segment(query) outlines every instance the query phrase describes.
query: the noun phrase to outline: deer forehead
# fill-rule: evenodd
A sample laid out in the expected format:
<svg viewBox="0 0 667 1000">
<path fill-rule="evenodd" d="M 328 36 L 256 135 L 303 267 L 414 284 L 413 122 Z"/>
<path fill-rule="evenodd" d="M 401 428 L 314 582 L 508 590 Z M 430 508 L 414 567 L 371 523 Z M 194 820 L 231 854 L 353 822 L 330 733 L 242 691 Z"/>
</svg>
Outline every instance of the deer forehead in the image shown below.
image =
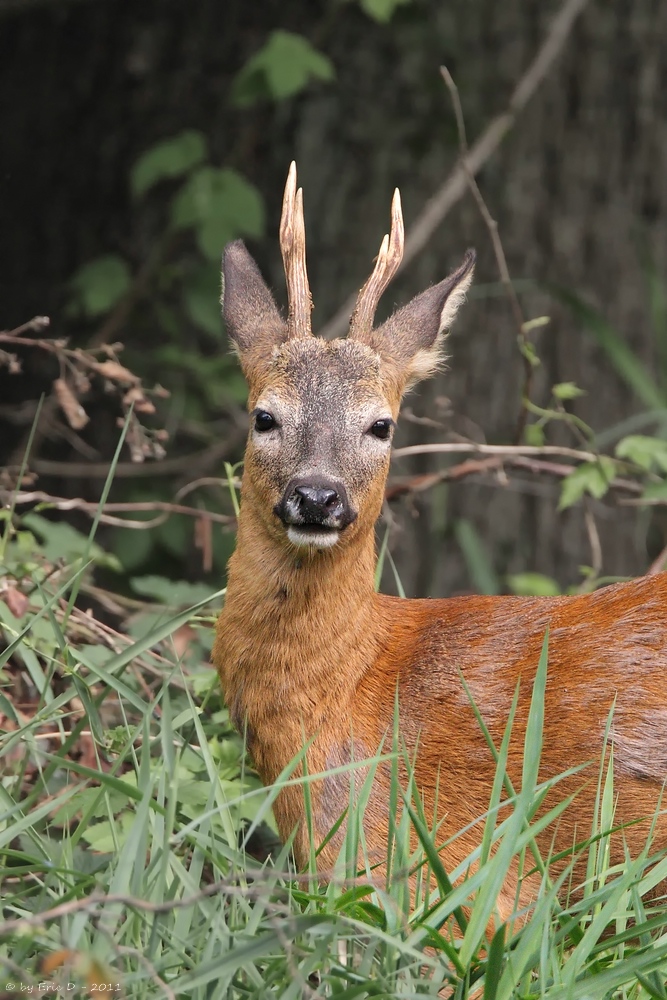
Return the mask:
<svg viewBox="0 0 667 1000">
<path fill-rule="evenodd" d="M 367 346 L 347 340 L 327 341 L 310 338 L 288 341 L 275 351 L 262 385 L 256 393 L 251 393 L 251 407 L 272 403 L 280 408 L 284 418 L 292 414 L 294 419 L 338 423 L 346 417 L 354 418 L 386 411 L 385 415 L 394 414 L 397 402 L 388 373 L 384 369 L 380 357 Z"/>
</svg>

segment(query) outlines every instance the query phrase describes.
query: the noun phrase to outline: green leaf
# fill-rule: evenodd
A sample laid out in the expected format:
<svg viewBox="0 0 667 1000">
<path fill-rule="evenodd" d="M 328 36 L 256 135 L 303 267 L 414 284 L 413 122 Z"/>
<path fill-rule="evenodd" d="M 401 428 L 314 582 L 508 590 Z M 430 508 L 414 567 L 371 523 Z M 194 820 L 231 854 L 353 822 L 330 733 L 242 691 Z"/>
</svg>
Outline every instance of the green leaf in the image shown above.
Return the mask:
<svg viewBox="0 0 667 1000">
<path fill-rule="evenodd" d="M 108 554 L 96 543 L 89 543 L 87 538 L 66 522 L 54 522 L 34 512 L 22 517 L 22 524 L 40 538 L 40 551 L 47 561 L 54 563 L 60 560 L 70 563 L 87 552 L 88 558 L 99 565 L 104 565 L 115 570 L 120 570 L 120 565 L 113 555 Z"/>
<path fill-rule="evenodd" d="M 125 812 L 116 817 L 113 824 L 108 821 L 104 821 L 89 825 L 82 834 L 83 839 L 96 851 L 105 853 L 112 852 L 123 845 L 131 830 L 135 820 L 134 814 Z"/>
<path fill-rule="evenodd" d="M 154 548 L 154 537 L 152 531 L 144 529 L 116 528 L 113 533 L 111 543 L 115 555 L 123 570 L 128 573 L 136 569 L 148 560 Z M 143 519 L 138 513 L 134 516 L 138 521 Z"/>
<path fill-rule="evenodd" d="M 173 137 L 157 144 L 150 148 L 137 160 L 130 174 L 130 186 L 134 197 L 141 197 L 156 183 L 163 179 L 179 177 L 187 173 L 204 160 L 207 154 L 207 143 L 202 133 L 195 130 L 186 130 Z"/>
<path fill-rule="evenodd" d="M 615 451 L 618 458 L 627 459 L 647 471 L 657 469 L 663 472 L 667 472 L 667 441 L 654 437 L 642 435 L 630 435 L 618 442 Z"/>
<path fill-rule="evenodd" d="M 543 315 L 524 322 L 521 326 L 522 333 L 526 334 L 530 333 L 534 330 L 542 328 L 550 323 L 551 319 L 549 316 Z"/>
<path fill-rule="evenodd" d="M 188 316 L 196 326 L 213 336 L 218 340 L 222 338 L 222 325 L 220 301 L 220 292 L 221 284 L 219 263 L 217 262 L 206 263 L 186 277 L 183 284 L 183 302 L 185 310 Z"/>
<path fill-rule="evenodd" d="M 585 391 L 580 388 L 573 382 L 565 382 L 554 385 L 552 388 L 552 393 L 554 397 L 562 401 L 579 397 L 585 395 Z"/>
<path fill-rule="evenodd" d="M 542 447 L 545 442 L 545 437 L 543 425 L 540 423 L 527 424 L 524 430 L 524 440 L 527 445 L 535 447 Z"/>
<path fill-rule="evenodd" d="M 667 502 L 667 482 L 663 482 L 659 483 L 651 483 L 644 489 L 643 498 L 647 500 L 663 500 Z"/>
<path fill-rule="evenodd" d="M 258 238 L 263 234 L 265 221 L 264 206 L 261 196 L 254 186 L 234 170 L 209 167 L 202 167 L 191 174 L 172 202 L 171 217 L 172 226 L 177 229 L 194 227 L 201 252 L 211 260 L 219 260 L 222 249 L 227 242 L 244 235 Z"/>
<path fill-rule="evenodd" d="M 598 461 L 582 463 L 571 472 L 563 482 L 559 504 L 559 510 L 563 510 L 573 505 L 586 493 L 598 499 L 605 495 L 615 474 L 615 461 L 607 456 L 601 456 Z"/>
<path fill-rule="evenodd" d="M 397 7 L 410 2 L 410 0 L 360 0 L 360 4 L 363 11 L 369 16 L 378 22 L 385 23 L 389 21 Z"/>
<path fill-rule="evenodd" d="M 232 103 L 238 107 L 248 107 L 263 99 L 284 100 L 297 94 L 306 88 L 311 79 L 332 80 L 336 74 L 330 60 L 314 48 L 305 37 L 277 29 L 271 35 L 263 48 L 249 59 L 234 81 L 231 95 Z"/>
<path fill-rule="evenodd" d="M 522 355 L 530 364 L 534 368 L 538 367 L 541 363 L 539 357 L 533 344 L 526 340 L 519 340 L 519 350 Z"/>
<path fill-rule="evenodd" d="M 498 928 L 493 937 L 488 953 L 484 990 L 484 1000 L 496 1000 L 498 987 L 506 958 L 505 951 L 505 938 L 506 928 L 504 924 Z"/>
<path fill-rule="evenodd" d="M 555 596 L 561 593 L 559 586 L 555 580 L 542 574 L 533 572 L 525 572 L 523 573 L 507 575 L 507 582 L 509 587 L 513 594 L 524 596 Z"/>
<path fill-rule="evenodd" d="M 81 315 L 91 318 L 99 316 L 107 312 L 128 292 L 131 282 L 130 270 L 125 260 L 117 255 L 110 254 L 98 258 L 82 266 L 71 279 L 70 284 L 72 295 L 68 308 L 69 315 Z"/>
<path fill-rule="evenodd" d="M 211 595 L 211 586 L 201 583 L 190 583 L 186 581 L 174 581 L 158 576 L 133 577 L 130 581 L 133 590 L 138 594 L 145 597 L 150 597 L 164 604 L 174 606 L 187 606 L 198 602 Z"/>
</svg>

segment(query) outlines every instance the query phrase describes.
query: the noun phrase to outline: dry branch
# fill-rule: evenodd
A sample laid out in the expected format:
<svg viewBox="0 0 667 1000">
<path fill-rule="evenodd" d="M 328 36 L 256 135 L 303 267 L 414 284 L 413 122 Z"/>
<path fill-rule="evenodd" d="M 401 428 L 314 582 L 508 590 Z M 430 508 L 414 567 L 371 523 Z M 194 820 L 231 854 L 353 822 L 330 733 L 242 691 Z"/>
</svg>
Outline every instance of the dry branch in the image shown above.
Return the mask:
<svg viewBox="0 0 667 1000">
<path fill-rule="evenodd" d="M 114 469 L 114 478 L 136 478 L 188 474 L 205 471 L 218 466 L 221 461 L 232 455 L 246 435 L 245 429 L 240 427 L 227 440 L 219 440 L 207 447 L 196 452 L 148 463 L 119 462 Z M 81 477 L 106 479 L 109 474 L 110 462 L 81 462 L 40 459 L 30 459 L 30 470 L 42 475 L 50 475 L 65 478 L 77 478 Z"/>
<path fill-rule="evenodd" d="M 528 352 L 527 329 L 522 309 L 511 278 L 497 222 L 490 212 L 475 178 L 467 165 L 468 147 L 464 116 L 457 87 L 448 69 L 442 65 L 441 73 L 451 95 L 458 131 L 461 162 L 468 185 L 489 233 L 492 244 L 501 282 L 510 304 L 517 330 L 517 338 L 521 349 L 524 368 L 524 379 L 521 397 L 521 402 L 514 439 L 517 444 L 521 441 L 529 412 L 527 403 L 530 399 L 533 379 L 534 365 Z"/>
<path fill-rule="evenodd" d="M 147 458 L 161 458 L 165 454 L 161 442 L 167 436 L 163 430 L 148 430 L 139 422 L 137 414 L 153 414 L 156 408 L 149 396 L 163 398 L 170 394 L 159 384 L 149 391 L 143 386 L 140 378 L 120 363 L 117 356 L 124 345 L 106 343 L 91 349 L 69 348 L 67 339 L 26 337 L 25 333 L 42 331 L 50 325 L 48 317 L 39 316 L 10 331 L 0 331 L 0 366 L 5 365 L 11 374 L 19 374 L 22 369 L 17 355 L 2 350 L 2 345 L 40 350 L 52 355 L 58 363 L 59 373 L 53 380 L 53 393 L 42 407 L 32 439 L 33 452 L 60 409 L 72 431 L 81 430 L 90 420 L 80 400 L 90 389 L 92 376 L 102 378 L 105 389 L 118 395 L 123 416 L 121 425 L 128 419 L 129 424 L 126 438 L 133 462 L 142 462 Z M 23 441 L 10 464 L 19 464 L 23 457 L 27 441 Z"/>
<path fill-rule="evenodd" d="M 396 458 L 408 455 L 439 452 L 477 452 L 493 456 L 486 459 L 466 461 L 437 472 L 419 475 L 392 482 L 386 490 L 385 499 L 390 500 L 407 493 L 422 492 L 442 482 L 455 480 L 494 470 L 501 472 L 507 466 L 517 469 L 521 469 L 534 475 L 547 475 L 562 479 L 570 475 L 575 466 L 544 459 L 539 456 L 557 455 L 576 458 L 583 461 L 594 461 L 599 457 L 592 453 L 582 452 L 575 449 L 555 446 L 501 446 L 455 443 L 451 444 L 412 446 L 397 450 L 393 453 Z M 618 491 L 642 494 L 644 487 L 640 482 L 617 477 L 609 483 L 610 488 Z M 590 524 L 587 528 L 593 545 Z"/>
<path fill-rule="evenodd" d="M 562 446 L 545 445 L 541 446 L 515 445 L 492 445 L 473 442 L 446 442 L 439 443 L 409 446 L 392 450 L 392 458 L 401 458 L 413 455 L 433 453 L 476 453 L 490 455 L 558 456 L 571 458 L 583 462 L 596 462 L 600 457 L 595 453 Z"/>
<path fill-rule="evenodd" d="M 667 569 L 667 547 L 666 545 L 662 551 L 654 561 L 649 568 L 646 575 L 655 575 Z"/>
<path fill-rule="evenodd" d="M 179 503 L 155 500 L 143 502 L 110 502 L 103 505 L 103 511 L 99 517 L 100 522 L 115 526 L 141 529 L 157 527 L 166 521 L 170 514 L 181 514 L 222 524 L 234 523 L 234 517 L 198 508 L 184 506 Z M 45 503 L 58 510 L 79 510 L 93 517 L 97 514 L 100 505 L 95 502 L 89 502 L 79 498 L 65 498 L 54 496 L 42 491 L 19 492 L 13 495 L 13 502 L 17 505 L 24 505 L 34 503 Z M 154 512 L 161 511 L 160 515 L 150 520 L 133 520 L 112 516 L 111 512 Z"/>
<path fill-rule="evenodd" d="M 532 96 L 546 77 L 564 46 L 576 19 L 586 6 L 589 0 L 566 0 L 552 23 L 546 38 L 530 65 L 515 87 L 506 110 L 492 121 L 478 140 L 474 143 L 465 159 L 465 168 L 459 161 L 443 185 L 427 202 L 406 237 L 402 268 L 406 267 L 425 246 L 434 232 L 455 204 L 461 199 L 467 188 L 466 168 L 474 177 L 501 143 Z M 348 297 L 341 307 L 321 331 L 322 337 L 331 338 L 343 336 L 357 297 L 355 292 Z"/>
</svg>

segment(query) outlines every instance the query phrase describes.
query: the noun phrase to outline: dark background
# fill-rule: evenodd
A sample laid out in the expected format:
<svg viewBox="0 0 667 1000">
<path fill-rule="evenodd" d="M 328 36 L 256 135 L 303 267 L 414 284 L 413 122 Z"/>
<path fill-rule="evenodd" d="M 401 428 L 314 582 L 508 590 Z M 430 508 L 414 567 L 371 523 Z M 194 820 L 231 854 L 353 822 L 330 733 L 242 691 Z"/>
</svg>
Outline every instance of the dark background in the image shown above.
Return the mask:
<svg viewBox="0 0 667 1000">
<path fill-rule="evenodd" d="M 276 230 L 288 161 L 295 157 L 304 194 L 315 329 L 332 316 L 340 302 L 364 281 L 387 225 L 392 189 L 401 188 L 407 228 L 456 163 L 458 142 L 451 104 L 437 67 L 446 62 L 458 85 L 471 140 L 505 107 L 515 85 L 547 33 L 559 4 L 532 0 L 410 0 L 381 24 L 354 3 L 335 0 L 6 0 L 0 3 L 0 140 L 1 326 L 9 329 L 41 313 L 52 317 L 51 333 L 86 345 L 102 324 L 67 315 L 71 278 L 83 264 L 105 253 L 119 253 L 139 273 L 161 233 L 170 185 L 156 187 L 138 207 L 127 182 L 132 166 L 146 148 L 189 127 L 207 136 L 213 164 L 232 167 L 258 187 L 266 205 L 266 236 L 249 243 L 279 299 L 284 297 Z M 667 265 L 667 6 L 665 0 L 592 0 L 578 20 L 561 55 L 505 141 L 480 172 L 479 185 L 496 220 L 526 316 L 551 317 L 535 340 L 543 364 L 536 372 L 534 400 L 546 405 L 552 383 L 575 380 L 587 393 L 571 407 L 599 433 L 646 409 L 585 325 L 548 288 L 558 284 L 596 306 L 650 372 L 657 369 L 659 294 Z M 407 594 L 433 596 L 472 589 L 470 569 L 453 529 L 461 517 L 469 521 L 502 585 L 504 573 L 533 569 L 571 585 L 591 558 L 581 507 L 557 513 L 558 482 L 513 474 L 507 483 L 478 476 L 392 503 L 392 549 Z M 501 290 L 488 232 L 469 193 L 455 206 L 418 258 L 401 274 L 380 309 L 384 313 L 448 272 L 471 244 L 479 251 L 476 289 L 450 338 L 451 369 L 408 398 L 410 410 L 441 425 L 403 421 L 401 444 L 444 440 L 451 431 L 489 442 L 510 442 L 518 415 L 523 368 L 510 306 Z M 227 343 L 201 337 L 185 319 L 167 335 L 142 297 L 112 334 L 126 345 L 125 363 L 173 391 L 159 416 L 171 432 L 169 476 L 146 464 L 133 472 L 124 454 L 112 498 L 167 497 L 194 476 L 220 476 L 222 461 L 241 459 L 243 425 L 233 367 L 195 421 L 187 422 L 188 402 Z M 114 404 L 100 393 L 86 401 L 92 422 L 76 440 L 55 415 L 38 436 L 30 465 L 40 473 L 39 486 L 61 496 L 98 497 L 104 478 L 86 465 L 108 461 L 118 434 Z M 236 108 L 230 98 L 234 78 L 277 28 L 300 34 L 334 63 L 335 80 L 313 81 L 294 98 Z M 50 391 L 54 363 L 42 352 L 24 351 L 21 376 L 0 372 L 0 463 L 18 463 L 40 393 Z M 150 544 L 123 530 L 102 533 L 129 570 L 193 578 L 203 573 L 190 519 L 173 517 Z M 659 527 L 612 499 L 592 505 L 602 540 L 604 574 L 640 574 L 664 542 Z M 201 382 L 188 382 L 185 362 L 166 365 L 160 351 L 168 341 L 172 352 L 198 350 Z M 397 461 L 396 476 L 444 467 L 442 455 Z M 216 561 L 210 576 L 218 579 L 233 538 L 216 527 Z M 556 428 L 552 440 L 572 440 Z"/>
</svg>

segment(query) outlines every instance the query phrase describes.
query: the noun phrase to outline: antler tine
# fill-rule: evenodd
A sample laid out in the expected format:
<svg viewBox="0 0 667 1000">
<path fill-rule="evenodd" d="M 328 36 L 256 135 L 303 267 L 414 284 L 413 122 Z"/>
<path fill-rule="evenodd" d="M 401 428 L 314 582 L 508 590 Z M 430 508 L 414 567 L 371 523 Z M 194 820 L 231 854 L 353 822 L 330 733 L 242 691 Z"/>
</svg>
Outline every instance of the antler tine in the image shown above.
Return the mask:
<svg viewBox="0 0 667 1000">
<path fill-rule="evenodd" d="M 280 231 L 280 242 L 287 285 L 288 301 L 288 339 L 311 336 L 311 325 L 310 316 L 312 305 L 306 266 L 305 249 L 305 230 L 302 189 L 296 189 L 297 178 L 296 165 L 292 160 L 289 171 L 284 194 Z"/>
<path fill-rule="evenodd" d="M 361 341 L 367 340 L 372 331 L 375 314 L 379 300 L 398 270 L 402 262 L 404 247 L 404 226 L 401 206 L 400 191 L 396 189 L 393 196 L 391 210 L 391 233 L 383 239 L 373 272 L 359 293 L 350 321 L 349 337 Z"/>
</svg>

